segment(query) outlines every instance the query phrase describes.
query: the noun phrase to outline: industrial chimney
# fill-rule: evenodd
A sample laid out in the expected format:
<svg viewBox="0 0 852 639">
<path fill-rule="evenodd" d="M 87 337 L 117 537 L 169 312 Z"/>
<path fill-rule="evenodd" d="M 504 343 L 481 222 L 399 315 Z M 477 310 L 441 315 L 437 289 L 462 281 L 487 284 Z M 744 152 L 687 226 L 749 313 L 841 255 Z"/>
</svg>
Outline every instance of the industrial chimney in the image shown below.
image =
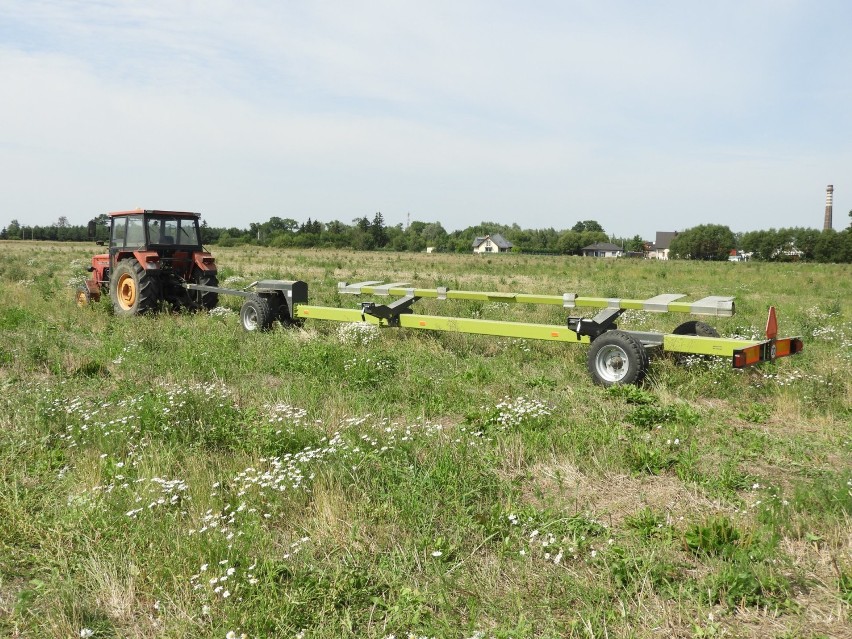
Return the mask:
<svg viewBox="0 0 852 639">
<path fill-rule="evenodd" d="M 824 222 L 824 230 L 828 230 L 832 229 L 832 219 L 833 197 L 833 192 L 834 188 L 833 185 L 827 185 L 826 190 L 826 202 Z"/>
</svg>

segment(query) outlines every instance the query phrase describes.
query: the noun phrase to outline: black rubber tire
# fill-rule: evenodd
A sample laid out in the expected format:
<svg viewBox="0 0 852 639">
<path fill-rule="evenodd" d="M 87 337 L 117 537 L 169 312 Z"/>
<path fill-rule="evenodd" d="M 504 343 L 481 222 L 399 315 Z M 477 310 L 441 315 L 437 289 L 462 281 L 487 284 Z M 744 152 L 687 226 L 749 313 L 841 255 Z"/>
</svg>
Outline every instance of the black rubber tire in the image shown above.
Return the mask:
<svg viewBox="0 0 852 639">
<path fill-rule="evenodd" d="M 267 331 L 271 329 L 274 319 L 274 311 L 268 298 L 257 295 L 252 295 L 243 303 L 240 313 L 241 322 L 245 331 Z"/>
<path fill-rule="evenodd" d="M 638 340 L 628 333 L 623 331 L 611 330 L 604 333 L 595 339 L 592 343 L 588 353 L 587 362 L 588 369 L 595 383 L 606 387 L 625 384 L 639 385 L 646 375 L 649 363 L 649 359 L 646 350 Z"/>
<path fill-rule="evenodd" d="M 160 290 L 158 278 L 147 273 L 134 257 L 120 262 L 113 271 L 110 281 L 110 294 L 115 314 L 119 316 L 132 316 L 149 312 L 156 309 L 160 300 Z"/>
<path fill-rule="evenodd" d="M 673 330 L 673 334 L 680 335 L 692 335 L 706 337 L 712 337 L 716 338 L 720 337 L 718 331 L 713 327 L 703 322 L 692 320 L 681 324 Z"/>
<path fill-rule="evenodd" d="M 215 292 L 195 291 L 195 301 L 199 307 L 209 311 L 217 306 L 219 301 L 219 294 Z M 197 269 L 193 271 L 193 282 L 200 285 L 218 287 L 219 285 L 217 274 L 213 272 L 207 272 Z"/>
<path fill-rule="evenodd" d="M 673 334 L 680 335 L 692 335 L 696 336 L 717 338 L 721 336 L 715 328 L 701 321 L 690 320 L 682 323 L 673 330 Z M 681 353 L 673 353 L 672 355 L 676 364 L 683 365 L 706 359 L 712 359 L 708 356 L 698 356 Z"/>
</svg>

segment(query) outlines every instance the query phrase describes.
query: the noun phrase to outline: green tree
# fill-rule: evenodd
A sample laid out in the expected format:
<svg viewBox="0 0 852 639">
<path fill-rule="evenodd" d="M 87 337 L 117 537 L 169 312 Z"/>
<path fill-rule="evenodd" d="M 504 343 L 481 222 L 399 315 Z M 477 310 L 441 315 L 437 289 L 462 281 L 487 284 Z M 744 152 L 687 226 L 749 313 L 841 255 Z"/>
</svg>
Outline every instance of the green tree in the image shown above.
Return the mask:
<svg viewBox="0 0 852 639">
<path fill-rule="evenodd" d="M 333 220 L 325 225 L 325 227 L 321 234 L 321 241 L 324 245 L 339 248 L 351 245 L 350 234 L 351 228 L 338 220 Z"/>
<path fill-rule="evenodd" d="M 218 238 L 218 233 L 217 229 L 211 228 L 205 219 L 200 226 L 201 240 L 203 244 L 209 244 L 215 242 Z"/>
<path fill-rule="evenodd" d="M 708 224 L 688 229 L 675 237 L 672 241 L 670 247 L 670 253 L 677 259 L 715 260 L 716 261 L 727 260 L 731 250 L 735 248 L 736 241 L 733 233 L 728 226 Z"/>
<path fill-rule="evenodd" d="M 421 235 L 425 243 L 425 246 L 432 246 L 441 247 L 445 244 L 448 234 L 440 222 L 428 223 L 422 230 L 422 234 Z"/>
<path fill-rule="evenodd" d="M 350 246 L 357 250 L 372 250 L 376 247 L 374 238 L 371 232 L 371 226 L 369 218 L 365 216 L 353 220 L 354 226 L 351 230 L 350 235 Z"/>
<path fill-rule="evenodd" d="M 639 235 L 635 235 L 631 239 L 626 241 L 625 246 L 627 251 L 636 252 L 642 252 L 644 249 L 644 241 Z"/>
<path fill-rule="evenodd" d="M 376 212 L 370 226 L 369 231 L 373 239 L 374 246 L 377 248 L 381 248 L 387 245 L 388 241 L 388 235 L 384 224 L 384 220 L 381 212 Z"/>
<path fill-rule="evenodd" d="M 573 226 L 571 230 L 577 232 L 604 232 L 603 228 L 597 221 L 593 220 L 588 220 L 586 221 L 579 221 Z"/>
<path fill-rule="evenodd" d="M 17 219 L 13 219 L 9 224 L 7 228 L 7 231 L 9 239 L 21 239 L 21 227 Z"/>
<path fill-rule="evenodd" d="M 843 234 L 831 229 L 821 231 L 815 243 L 813 254 L 813 259 L 820 262 L 844 262 L 843 238 Z"/>
</svg>

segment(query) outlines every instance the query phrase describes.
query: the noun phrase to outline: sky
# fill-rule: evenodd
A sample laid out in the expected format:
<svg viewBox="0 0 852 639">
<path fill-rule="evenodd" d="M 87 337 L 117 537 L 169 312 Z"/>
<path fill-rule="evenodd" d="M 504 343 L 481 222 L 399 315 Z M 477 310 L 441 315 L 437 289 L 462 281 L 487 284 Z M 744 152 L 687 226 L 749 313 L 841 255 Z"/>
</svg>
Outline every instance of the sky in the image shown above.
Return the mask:
<svg viewBox="0 0 852 639">
<path fill-rule="evenodd" d="M 852 4 L 846 0 L 591 1 L 420 0 L 323 1 L 299 0 L 0 0 L 0 224 L 50 225 L 63 216 L 76 225 L 108 211 L 142 208 L 198 211 L 211 226 L 242 227 L 274 217 L 346 222 L 381 211 L 386 224 L 439 221 L 449 231 L 488 221 L 530 228 L 568 229 L 580 220 L 597 220 L 610 235 L 653 239 L 656 231 L 683 230 L 701 224 L 725 224 L 736 232 L 791 226 L 823 228 L 826 184 L 834 184 L 834 229 L 845 229 L 852 204 L 852 52 Z"/>
</svg>

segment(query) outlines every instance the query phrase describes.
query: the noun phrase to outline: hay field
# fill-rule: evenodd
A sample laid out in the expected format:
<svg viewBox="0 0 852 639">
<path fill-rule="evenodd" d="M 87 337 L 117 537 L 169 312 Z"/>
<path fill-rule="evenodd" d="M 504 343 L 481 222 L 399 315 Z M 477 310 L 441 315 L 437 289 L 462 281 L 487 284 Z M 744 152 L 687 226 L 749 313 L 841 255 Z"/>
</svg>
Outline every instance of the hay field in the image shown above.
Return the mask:
<svg viewBox="0 0 852 639">
<path fill-rule="evenodd" d="M 469 335 L 358 329 L 309 320 L 303 328 L 248 335 L 238 323 L 239 298 L 225 298 L 216 312 L 117 319 L 106 302 L 77 309 L 72 293 L 96 247 L 83 245 L 0 241 L 0 637 L 378 637 L 527 638 L 586 637 L 852 637 L 852 304 L 852 267 L 842 265 L 660 262 L 510 255 L 480 256 L 276 250 L 254 247 L 214 248 L 222 283 L 237 288 L 262 277 L 308 281 L 311 303 L 357 307 L 358 299 L 337 295 L 337 281 L 408 281 L 414 286 L 638 298 L 670 292 L 737 296 L 737 316 L 709 320 L 723 336 L 760 336 L 769 304 L 777 305 L 781 334 L 803 336 L 806 352 L 771 365 L 736 372 L 724 361 L 655 359 L 645 386 L 604 390 L 590 382 L 583 347 Z M 421 302 L 419 312 L 562 324 L 564 310 L 502 304 Z M 629 312 L 618 323 L 625 329 L 669 331 L 688 317 Z"/>
</svg>

